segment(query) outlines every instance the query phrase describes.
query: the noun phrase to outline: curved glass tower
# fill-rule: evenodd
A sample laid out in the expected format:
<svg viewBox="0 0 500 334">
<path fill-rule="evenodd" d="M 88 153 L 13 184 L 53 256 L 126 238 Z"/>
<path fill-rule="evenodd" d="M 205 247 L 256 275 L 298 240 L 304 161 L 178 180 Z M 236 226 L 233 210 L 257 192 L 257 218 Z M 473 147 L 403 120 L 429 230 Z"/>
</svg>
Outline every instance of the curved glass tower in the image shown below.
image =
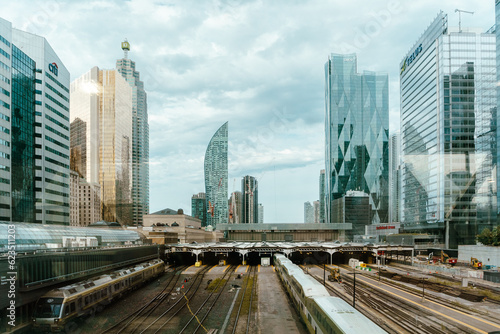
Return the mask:
<svg viewBox="0 0 500 334">
<path fill-rule="evenodd" d="M 228 189 L 227 185 L 228 179 L 228 123 L 226 122 L 215 133 L 210 141 L 206 151 L 204 164 L 207 216 L 207 225 L 215 226 L 219 223 L 228 223 Z"/>
</svg>

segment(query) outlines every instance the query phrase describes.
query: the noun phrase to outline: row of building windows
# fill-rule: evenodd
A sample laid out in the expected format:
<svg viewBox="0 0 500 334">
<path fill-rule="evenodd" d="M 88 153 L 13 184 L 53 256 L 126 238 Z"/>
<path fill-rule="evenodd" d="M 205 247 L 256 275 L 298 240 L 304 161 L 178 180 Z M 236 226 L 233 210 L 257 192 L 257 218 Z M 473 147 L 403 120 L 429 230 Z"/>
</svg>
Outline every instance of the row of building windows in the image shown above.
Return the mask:
<svg viewBox="0 0 500 334">
<path fill-rule="evenodd" d="M 10 155 L 4 152 L 0 152 L 0 158 L 10 159 Z"/>
<path fill-rule="evenodd" d="M 9 129 L 2 126 L 0 126 L 0 131 L 6 133 L 6 134 L 10 134 L 10 130 Z"/>
<path fill-rule="evenodd" d="M 10 92 L 6 90 L 3 88 L 1 88 L 1 92 L 8 97 L 10 97 Z"/>
<path fill-rule="evenodd" d="M 45 171 L 52 174 L 60 176 L 64 178 L 68 178 L 69 176 L 68 174 L 57 171 L 47 167 L 45 167 Z"/>
<path fill-rule="evenodd" d="M 0 170 L 2 170 L 8 172 L 10 171 L 10 167 L 9 166 L 5 166 L 0 164 Z"/>
<path fill-rule="evenodd" d="M 10 48 L 11 45 L 9 41 L 5 39 L 1 34 L 0 36 L 0 41 L 2 42 Z"/>
<path fill-rule="evenodd" d="M 68 102 L 69 102 L 69 99 L 61 93 L 56 89 L 46 82 L 45 84 L 47 88 L 55 93 L 64 100 Z"/>
<path fill-rule="evenodd" d="M 67 121 L 69 121 L 69 118 L 65 115 L 64 115 L 51 106 L 49 104 L 45 103 L 45 107 L 49 110 L 53 112 Z"/>
<path fill-rule="evenodd" d="M 53 123 L 59 126 L 68 131 L 69 131 L 69 127 L 58 121 L 50 116 L 46 114 L 45 113 L 45 118 L 52 122 Z"/>
<path fill-rule="evenodd" d="M 48 193 L 55 195 L 58 195 L 64 197 L 69 197 L 69 194 L 57 191 L 50 189 L 45 189 L 45 192 Z"/>
<path fill-rule="evenodd" d="M 69 140 L 69 137 L 58 131 L 47 125 L 45 125 L 45 128 L 50 131 L 59 136 L 67 140 Z"/>
<path fill-rule="evenodd" d="M 5 108 L 10 110 L 10 105 L 7 103 L 1 100 L 0 101 L 0 106 L 6 107 Z"/>
<path fill-rule="evenodd" d="M 10 180 L 9 179 L 1 178 L 0 176 L 0 183 L 9 184 L 10 184 Z"/>
<path fill-rule="evenodd" d="M 10 79 L 9 79 L 6 77 L 0 74 L 0 80 L 4 81 L 5 82 L 10 85 Z"/>
<path fill-rule="evenodd" d="M 47 151 L 62 157 L 66 159 L 70 159 L 68 158 L 70 157 L 62 153 L 47 146 L 45 147 L 46 151 Z"/>
<path fill-rule="evenodd" d="M 68 203 L 57 201 L 47 199 L 44 201 L 48 204 L 51 204 L 65 207 L 69 207 L 69 203 Z"/>
<path fill-rule="evenodd" d="M 56 79 L 51 75 L 49 73 L 45 72 L 46 76 L 50 79 L 65 91 L 68 93 L 69 93 L 69 89 L 65 86 L 62 84 Z"/>
<path fill-rule="evenodd" d="M 45 139 L 48 141 L 53 143 L 63 148 L 68 149 L 70 148 L 66 145 L 46 135 L 45 134 Z"/>
<path fill-rule="evenodd" d="M 57 215 L 67 217 L 69 217 L 69 213 L 65 212 L 61 212 L 50 210 L 46 210 L 45 212 L 46 214 Z"/>
<path fill-rule="evenodd" d="M 48 179 L 44 180 L 49 183 L 50 183 L 63 187 L 68 187 L 70 186 L 66 183 L 55 181 L 51 179 L 46 178 Z"/>
<path fill-rule="evenodd" d="M 1 61 L 0 62 L 0 68 L 2 68 L 6 70 L 6 71 L 10 71 L 10 67 Z"/>
<path fill-rule="evenodd" d="M 0 196 L 9 197 L 10 197 L 10 193 L 6 191 L 0 191 Z"/>
<path fill-rule="evenodd" d="M 2 119 L 8 122 L 10 122 L 10 117 L 2 113 L 0 113 L 0 119 Z"/>
<path fill-rule="evenodd" d="M 0 54 L 1 54 L 7 58 L 8 59 L 10 59 L 10 54 L 9 54 L 1 48 L 0 49 Z"/>
<path fill-rule="evenodd" d="M 69 108 L 58 101 L 50 95 L 47 93 L 45 93 L 45 97 L 46 97 L 54 103 L 63 109 L 69 112 Z"/>
<path fill-rule="evenodd" d="M 69 166 L 68 165 L 61 162 L 55 160 L 48 157 L 45 157 L 45 160 L 48 162 L 52 163 L 61 167 L 69 169 Z"/>
</svg>

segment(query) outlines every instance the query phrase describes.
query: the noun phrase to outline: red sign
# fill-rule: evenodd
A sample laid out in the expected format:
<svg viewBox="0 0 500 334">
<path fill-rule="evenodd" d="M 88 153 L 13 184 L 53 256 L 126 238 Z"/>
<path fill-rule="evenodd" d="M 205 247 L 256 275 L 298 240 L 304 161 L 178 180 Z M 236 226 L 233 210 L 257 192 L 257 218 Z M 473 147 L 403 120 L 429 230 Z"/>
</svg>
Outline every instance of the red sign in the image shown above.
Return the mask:
<svg viewBox="0 0 500 334">
<path fill-rule="evenodd" d="M 377 225 L 376 230 L 391 229 L 395 229 L 395 226 L 378 226 Z"/>
</svg>

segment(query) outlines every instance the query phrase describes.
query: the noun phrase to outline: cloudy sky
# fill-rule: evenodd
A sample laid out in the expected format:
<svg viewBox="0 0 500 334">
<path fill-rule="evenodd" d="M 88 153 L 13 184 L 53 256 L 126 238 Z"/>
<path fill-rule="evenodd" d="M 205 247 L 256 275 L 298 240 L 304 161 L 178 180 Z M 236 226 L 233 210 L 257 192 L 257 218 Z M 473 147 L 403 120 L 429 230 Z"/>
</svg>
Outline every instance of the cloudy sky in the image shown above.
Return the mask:
<svg viewBox="0 0 500 334">
<path fill-rule="evenodd" d="M 95 65 L 105 69 L 114 68 L 116 59 L 124 57 L 119 43 L 127 38 L 131 45 L 130 59 L 135 60 L 148 94 L 150 134 L 150 204 L 152 212 L 168 207 L 191 213 L 191 194 L 204 192 L 203 164 L 206 147 L 212 135 L 224 122 L 229 121 L 229 193 L 241 188 L 241 178 L 245 175 L 255 176 L 259 183 L 259 200 L 264 206 L 265 222 L 303 222 L 303 203 L 319 199 L 319 171 L 324 168 L 324 65 L 330 53 L 358 53 L 358 71 L 368 70 L 388 72 L 390 82 L 390 133 L 399 129 L 399 63 L 425 29 L 441 10 L 447 13 L 450 26 L 458 26 L 458 14 L 455 9 L 474 11 L 474 15 L 462 14 L 462 26 L 480 27 L 487 31 L 494 23 L 494 0 L 468 1 L 341 0 L 296 1 L 194 0 L 165 1 L 161 0 L 101 1 L 18 0 L 2 2 L 0 16 L 12 22 L 14 27 L 46 37 L 71 73 L 72 81 Z"/>
</svg>

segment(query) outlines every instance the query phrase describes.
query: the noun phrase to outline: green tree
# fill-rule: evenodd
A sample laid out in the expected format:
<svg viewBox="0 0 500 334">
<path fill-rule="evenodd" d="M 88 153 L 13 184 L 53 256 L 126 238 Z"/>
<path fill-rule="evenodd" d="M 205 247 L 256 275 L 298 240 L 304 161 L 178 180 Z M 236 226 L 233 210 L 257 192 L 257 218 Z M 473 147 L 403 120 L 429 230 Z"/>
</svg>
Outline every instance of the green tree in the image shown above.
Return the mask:
<svg viewBox="0 0 500 334">
<path fill-rule="evenodd" d="M 493 235 L 492 230 L 491 232 L 489 228 L 484 228 L 480 234 L 478 235 L 477 236 L 478 241 L 484 245 L 491 245 L 493 241 Z"/>
</svg>

